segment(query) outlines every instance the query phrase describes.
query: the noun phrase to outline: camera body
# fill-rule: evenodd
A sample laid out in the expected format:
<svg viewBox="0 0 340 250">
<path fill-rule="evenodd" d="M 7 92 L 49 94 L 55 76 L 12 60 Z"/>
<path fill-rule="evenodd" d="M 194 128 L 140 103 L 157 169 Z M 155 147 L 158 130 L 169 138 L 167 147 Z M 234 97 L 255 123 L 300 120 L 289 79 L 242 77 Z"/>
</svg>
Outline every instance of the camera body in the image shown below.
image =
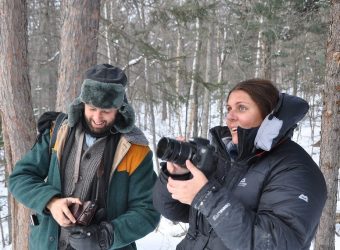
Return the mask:
<svg viewBox="0 0 340 250">
<path fill-rule="evenodd" d="M 69 207 L 70 210 L 76 220 L 76 224 L 78 225 L 89 226 L 94 218 L 97 210 L 97 204 L 93 201 L 84 201 L 82 205 L 74 203 Z"/>
<path fill-rule="evenodd" d="M 166 137 L 162 137 L 158 143 L 156 153 L 157 157 L 165 161 L 172 162 L 180 166 L 185 168 L 185 161 L 190 160 L 198 168 L 208 177 L 216 170 L 218 159 L 219 158 L 215 151 L 214 147 L 209 144 L 209 140 L 203 138 L 197 137 L 194 138 L 188 142 L 177 141 L 177 140 Z"/>
</svg>

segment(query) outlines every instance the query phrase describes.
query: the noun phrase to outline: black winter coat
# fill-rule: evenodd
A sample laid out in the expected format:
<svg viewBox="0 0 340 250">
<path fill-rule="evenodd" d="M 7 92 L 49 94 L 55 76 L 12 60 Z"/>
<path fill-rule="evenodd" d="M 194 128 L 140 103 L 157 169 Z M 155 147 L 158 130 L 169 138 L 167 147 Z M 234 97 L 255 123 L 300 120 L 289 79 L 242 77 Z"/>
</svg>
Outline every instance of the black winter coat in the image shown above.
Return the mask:
<svg viewBox="0 0 340 250">
<path fill-rule="evenodd" d="M 282 100 L 274 115 L 283 122 L 274 135 L 268 142 L 268 137 L 273 130 L 271 120 L 266 120 L 262 123 L 260 128 L 246 130 L 238 128 L 239 141 L 238 150 L 238 157 L 234 160 L 229 159 L 222 139 L 231 135 L 226 127 L 216 127 L 211 130 L 211 143 L 219 154 L 230 160 L 219 163 L 215 174 L 196 196 L 190 206 L 173 199 L 167 189 L 166 185 L 169 174 L 164 166 L 154 189 L 153 199 L 155 208 L 165 217 L 174 221 L 189 222 L 189 229 L 187 235 L 179 244 L 176 249 L 181 250 L 198 250 L 202 249 L 219 250 L 241 250 L 256 249 L 260 250 L 279 249 L 291 250 L 308 249 L 314 236 L 327 196 L 326 186 L 323 175 L 311 157 L 297 144 L 290 140 L 291 132 L 295 125 L 307 112 L 306 103 L 299 98 L 283 94 Z M 262 133 L 266 137 L 266 144 L 271 146 L 268 152 L 253 146 L 259 141 L 258 136 Z M 189 175 L 171 177 L 179 179 L 189 179 Z"/>
</svg>

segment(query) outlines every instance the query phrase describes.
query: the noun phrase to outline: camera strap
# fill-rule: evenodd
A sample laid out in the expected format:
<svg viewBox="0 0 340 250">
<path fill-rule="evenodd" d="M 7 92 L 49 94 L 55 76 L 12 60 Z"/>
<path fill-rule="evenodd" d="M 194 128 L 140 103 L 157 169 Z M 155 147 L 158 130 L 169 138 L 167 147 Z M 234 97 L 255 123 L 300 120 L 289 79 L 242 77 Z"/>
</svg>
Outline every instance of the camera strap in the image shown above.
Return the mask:
<svg viewBox="0 0 340 250">
<path fill-rule="evenodd" d="M 97 178 L 95 192 L 95 197 L 94 199 L 95 203 L 98 203 L 99 196 L 100 184 L 103 183 L 104 185 L 103 179 L 102 181 L 103 177 L 102 179 L 104 172 L 103 156 L 104 157 L 103 155 L 102 157 L 97 170 Z"/>
<path fill-rule="evenodd" d="M 72 187 L 72 193 L 75 189 L 76 183 L 77 183 L 79 179 L 80 163 L 82 152 L 83 143 L 84 139 L 84 135 L 85 135 L 84 131 L 82 131 L 79 137 L 79 141 L 78 146 L 76 152 L 76 156 L 75 160 L 74 171 Z"/>
<path fill-rule="evenodd" d="M 96 177 L 99 182 L 96 189 L 96 193 L 91 193 L 94 195 L 91 197 L 96 197 L 99 207 L 107 209 L 107 196 L 112 167 L 113 163 L 113 160 L 121 135 L 120 133 L 114 133 L 109 136 L 108 136 L 101 162 L 100 163 L 97 170 L 97 174 Z"/>
</svg>

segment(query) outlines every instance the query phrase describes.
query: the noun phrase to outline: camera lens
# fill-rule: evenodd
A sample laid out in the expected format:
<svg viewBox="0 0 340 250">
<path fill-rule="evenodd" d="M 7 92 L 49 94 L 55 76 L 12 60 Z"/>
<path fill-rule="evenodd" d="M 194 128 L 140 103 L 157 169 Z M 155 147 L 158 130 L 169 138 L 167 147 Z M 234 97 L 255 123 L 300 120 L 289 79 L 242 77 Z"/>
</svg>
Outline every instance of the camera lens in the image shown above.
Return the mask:
<svg viewBox="0 0 340 250">
<path fill-rule="evenodd" d="M 158 143 L 156 153 L 157 157 L 163 160 L 175 163 L 179 165 L 185 165 L 185 162 L 188 158 L 190 161 L 192 157 L 196 151 L 195 147 L 189 143 L 185 142 L 181 142 L 176 140 L 165 137 L 163 137 Z"/>
</svg>

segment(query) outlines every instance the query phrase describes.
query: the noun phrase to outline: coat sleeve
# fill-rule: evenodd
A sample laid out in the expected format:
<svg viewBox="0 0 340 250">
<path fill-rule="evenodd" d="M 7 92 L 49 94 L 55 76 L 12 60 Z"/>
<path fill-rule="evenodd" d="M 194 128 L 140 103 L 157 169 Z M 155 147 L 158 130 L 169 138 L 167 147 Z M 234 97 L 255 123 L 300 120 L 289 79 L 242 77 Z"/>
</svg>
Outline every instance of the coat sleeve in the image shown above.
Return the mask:
<svg viewBox="0 0 340 250">
<path fill-rule="evenodd" d="M 52 197 L 56 196 L 61 194 L 60 189 L 51 184 L 52 180 L 45 180 L 48 175 L 50 166 L 49 147 L 50 134 L 48 128 L 43 134 L 40 141 L 37 141 L 30 151 L 25 154 L 22 159 L 18 161 L 9 177 L 9 191 L 14 197 L 14 198 L 27 207 L 40 214 L 44 214 L 46 205 Z"/>
<path fill-rule="evenodd" d="M 126 211 L 116 218 L 112 220 L 114 227 L 114 241 L 112 249 L 116 249 L 121 248 L 143 237 L 154 230 L 158 224 L 160 219 L 160 215 L 154 208 L 152 202 L 152 190 L 157 177 L 153 169 L 152 152 L 149 151 L 141 163 L 135 166 L 135 170 L 131 174 L 129 178 L 128 189 L 128 196 L 127 200 L 128 206 Z M 128 160 L 126 161 L 129 166 L 134 165 Z M 136 156 L 136 152 L 131 152 L 131 156 Z M 124 192 L 120 195 L 127 195 Z M 121 193 L 122 189 L 117 191 Z"/>
<path fill-rule="evenodd" d="M 196 196 L 192 204 L 197 209 L 205 216 L 216 233 L 228 249 L 306 249 L 306 242 L 310 242 L 316 230 L 327 195 L 325 182 L 320 170 L 312 160 L 302 163 L 293 159 L 286 158 L 285 163 L 279 162 L 269 164 L 277 164 L 264 184 L 261 195 L 259 193 L 259 203 L 257 211 L 251 210 L 242 204 L 232 193 L 223 187 L 219 187 L 218 183 L 210 181 L 204 186 Z"/>
<path fill-rule="evenodd" d="M 166 169 L 166 164 L 161 164 L 162 167 L 157 181 L 153 193 L 153 203 L 156 209 L 166 218 L 173 221 L 178 221 L 187 223 L 189 219 L 189 212 L 190 206 L 185 204 L 180 203 L 178 200 L 172 199 L 171 195 L 166 187 L 168 178 L 170 175 Z M 182 175 L 180 176 L 171 176 L 177 180 L 179 179 L 187 179 L 190 177 L 187 175 Z"/>
</svg>

